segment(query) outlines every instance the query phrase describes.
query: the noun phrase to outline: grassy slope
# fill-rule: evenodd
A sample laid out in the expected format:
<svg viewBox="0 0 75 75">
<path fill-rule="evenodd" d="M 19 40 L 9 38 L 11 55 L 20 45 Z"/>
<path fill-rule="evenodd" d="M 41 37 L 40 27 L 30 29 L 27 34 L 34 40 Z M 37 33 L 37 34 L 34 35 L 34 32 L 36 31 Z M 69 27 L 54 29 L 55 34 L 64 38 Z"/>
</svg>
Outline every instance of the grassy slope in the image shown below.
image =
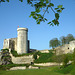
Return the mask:
<svg viewBox="0 0 75 75">
<path fill-rule="evenodd" d="M 53 62 L 52 58 L 51 58 L 53 55 L 53 53 L 41 53 L 39 59 L 37 59 L 33 62 L 38 63 L 44 63 L 49 62 Z"/>
<path fill-rule="evenodd" d="M 51 68 L 38 69 L 32 69 L 28 70 L 30 69 L 25 70 L 21 70 L 11 71 L 0 71 L 0 75 L 64 75 L 64 74 L 56 72 L 55 69 L 56 71 L 57 67 L 49 67 Z M 68 75 L 72 75 L 70 74 L 65 74 Z"/>
</svg>

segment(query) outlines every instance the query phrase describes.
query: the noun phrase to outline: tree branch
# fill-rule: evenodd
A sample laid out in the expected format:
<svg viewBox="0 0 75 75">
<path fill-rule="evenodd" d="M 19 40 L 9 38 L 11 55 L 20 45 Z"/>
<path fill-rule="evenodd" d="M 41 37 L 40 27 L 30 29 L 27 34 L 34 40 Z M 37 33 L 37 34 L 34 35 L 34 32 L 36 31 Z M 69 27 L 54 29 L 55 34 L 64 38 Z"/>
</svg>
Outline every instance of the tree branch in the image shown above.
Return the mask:
<svg viewBox="0 0 75 75">
<path fill-rule="evenodd" d="M 53 12 L 56 13 L 53 9 L 54 8 L 50 7 Z"/>
</svg>

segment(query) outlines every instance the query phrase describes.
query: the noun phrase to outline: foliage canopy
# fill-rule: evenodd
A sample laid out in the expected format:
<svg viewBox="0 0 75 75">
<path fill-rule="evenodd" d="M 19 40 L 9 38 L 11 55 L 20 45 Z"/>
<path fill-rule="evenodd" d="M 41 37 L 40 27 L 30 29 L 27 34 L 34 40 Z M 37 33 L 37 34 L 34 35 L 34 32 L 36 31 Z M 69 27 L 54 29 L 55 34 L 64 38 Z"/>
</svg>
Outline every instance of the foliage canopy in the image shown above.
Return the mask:
<svg viewBox="0 0 75 75">
<path fill-rule="evenodd" d="M 33 17 L 33 19 L 35 19 L 38 25 L 39 24 L 42 22 L 49 21 L 47 20 L 49 19 L 45 18 L 45 14 L 48 13 L 49 13 L 49 9 L 51 9 L 53 11 L 55 18 L 47 23 L 48 24 L 52 26 L 56 26 L 54 25 L 58 26 L 59 24 L 59 16 L 60 18 L 59 14 L 62 12 L 63 8 L 64 10 L 63 5 L 58 5 L 55 9 L 54 5 L 55 4 L 50 1 L 52 0 L 27 0 L 27 4 L 32 5 L 30 6 L 35 8 L 35 11 L 32 11 L 29 17 Z M 5 1 L 9 2 L 11 0 L 0 0 L 0 2 L 7 2 Z M 23 2 L 23 0 L 20 0 L 18 1 Z M 41 14 L 41 12 L 42 12 L 42 13 Z"/>
</svg>

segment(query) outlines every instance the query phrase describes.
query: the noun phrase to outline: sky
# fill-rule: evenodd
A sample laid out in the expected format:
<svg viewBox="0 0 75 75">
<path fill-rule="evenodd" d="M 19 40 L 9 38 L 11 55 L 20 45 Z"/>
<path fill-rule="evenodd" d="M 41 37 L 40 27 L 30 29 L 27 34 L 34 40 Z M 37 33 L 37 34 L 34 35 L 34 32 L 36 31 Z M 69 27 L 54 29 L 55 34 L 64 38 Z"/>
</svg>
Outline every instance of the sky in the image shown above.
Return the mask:
<svg viewBox="0 0 75 75">
<path fill-rule="evenodd" d="M 60 17 L 59 22 L 60 22 L 59 26 L 49 26 L 47 23 L 53 19 L 54 19 L 54 14 L 49 8 L 50 13 L 48 14 L 47 12 L 45 15 L 46 18 L 48 18 L 48 21 L 46 22 L 42 22 L 39 26 L 36 22 L 32 17 L 30 18 L 29 16 L 31 11 L 34 11 L 34 7 L 32 7 L 26 3 L 26 0 L 25 0 L 22 2 L 21 2 L 18 0 L 10 0 L 9 4 L 8 2 L 0 3 L 0 49 L 4 48 L 3 47 L 3 43 L 4 39 L 11 38 L 16 38 L 17 36 L 17 30 L 18 26 L 21 27 L 29 28 L 28 29 L 28 40 L 30 40 L 30 48 L 33 49 L 41 50 L 48 49 L 52 49 L 49 46 L 49 41 L 54 38 L 60 38 L 62 36 L 68 36 L 66 35 L 71 34 L 75 36 L 75 0 L 52 0 L 52 1 L 55 5 L 56 8 L 57 6 L 58 5 L 63 5 L 64 9 L 65 8 L 60 15 Z"/>
</svg>

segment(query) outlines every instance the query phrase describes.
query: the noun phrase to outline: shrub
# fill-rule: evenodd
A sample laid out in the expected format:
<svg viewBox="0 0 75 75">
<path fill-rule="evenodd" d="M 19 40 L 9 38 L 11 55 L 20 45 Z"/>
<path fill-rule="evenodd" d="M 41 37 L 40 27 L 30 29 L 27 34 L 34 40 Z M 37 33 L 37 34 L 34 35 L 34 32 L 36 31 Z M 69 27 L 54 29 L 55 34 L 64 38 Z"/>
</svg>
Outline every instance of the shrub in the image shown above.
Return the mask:
<svg viewBox="0 0 75 75">
<path fill-rule="evenodd" d="M 52 53 L 42 53 L 38 56 L 40 56 L 39 59 L 37 59 L 33 62 L 37 63 L 41 63 L 52 62 L 53 61 L 52 56 L 55 55 L 51 52 Z"/>
<path fill-rule="evenodd" d="M 41 52 L 37 51 L 38 52 L 34 52 L 33 57 L 36 61 L 37 58 L 37 55 L 41 55 Z"/>
<path fill-rule="evenodd" d="M 65 55 L 64 56 L 63 66 L 66 67 L 69 61 L 68 57 L 69 56 Z"/>
<path fill-rule="evenodd" d="M 11 64 L 12 63 L 10 54 L 8 49 L 2 49 L 1 56 L 2 54 L 1 58 L 2 62 L 2 66 L 3 65 Z"/>
<path fill-rule="evenodd" d="M 12 55 L 16 57 L 25 56 L 32 55 L 34 53 L 26 53 L 20 54 L 18 55 L 17 51 L 13 50 L 11 50 Z"/>
<path fill-rule="evenodd" d="M 72 73 L 70 72 L 74 69 L 75 70 L 73 65 L 71 63 L 70 65 L 66 65 L 68 66 L 64 68 L 63 66 L 61 69 L 57 69 L 56 71 L 60 73 L 65 74 Z"/>
<path fill-rule="evenodd" d="M 75 66 L 75 49 L 74 47 L 73 58 L 73 63 Z"/>
</svg>

